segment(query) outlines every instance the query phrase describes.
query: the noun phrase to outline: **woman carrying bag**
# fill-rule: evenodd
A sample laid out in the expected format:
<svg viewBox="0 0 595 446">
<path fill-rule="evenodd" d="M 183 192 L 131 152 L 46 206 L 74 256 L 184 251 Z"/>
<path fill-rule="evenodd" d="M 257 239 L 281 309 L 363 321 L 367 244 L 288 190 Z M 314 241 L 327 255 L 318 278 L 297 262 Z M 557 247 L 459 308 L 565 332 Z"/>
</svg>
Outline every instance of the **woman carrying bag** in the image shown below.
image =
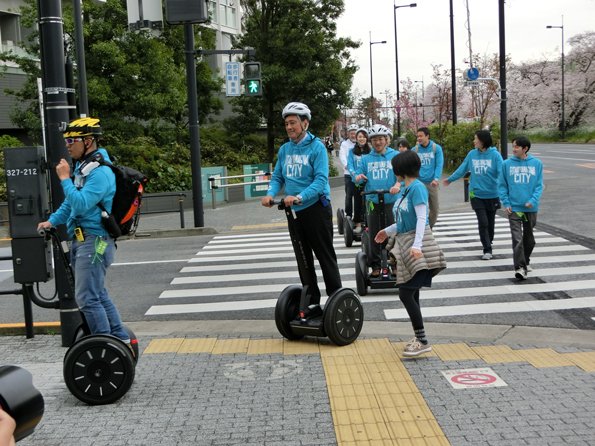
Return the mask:
<svg viewBox="0 0 595 446">
<path fill-rule="evenodd" d="M 412 151 L 406 151 L 392 159 L 393 172 L 402 183 L 401 191 L 393 209 L 394 216 L 396 223 L 380 231 L 375 238 L 376 242 L 381 243 L 388 237 L 396 234 L 393 245 L 389 244 L 387 248 L 397 264 L 397 283 L 399 287 L 399 296 L 412 322 L 415 336 L 405 347 L 403 356 L 416 356 L 433 350 L 426 338 L 420 304 L 420 287 L 431 287 L 432 278 L 446 267 L 445 257 L 435 240 L 429 225 L 428 212 L 428 192 L 424 184 L 418 179 L 421 162 L 417 154 Z"/>
</svg>

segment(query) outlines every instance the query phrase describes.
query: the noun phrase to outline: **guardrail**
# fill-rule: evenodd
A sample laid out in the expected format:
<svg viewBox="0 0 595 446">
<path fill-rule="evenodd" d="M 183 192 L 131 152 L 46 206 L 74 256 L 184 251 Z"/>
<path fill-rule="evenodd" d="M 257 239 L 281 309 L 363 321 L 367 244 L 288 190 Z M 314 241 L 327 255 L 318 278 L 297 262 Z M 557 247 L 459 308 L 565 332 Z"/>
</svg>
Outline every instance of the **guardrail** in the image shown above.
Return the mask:
<svg viewBox="0 0 595 446">
<path fill-rule="evenodd" d="M 241 187 L 250 186 L 258 184 L 269 184 L 272 173 L 270 172 L 265 172 L 263 173 L 252 174 L 244 175 L 228 176 L 224 177 L 210 177 L 208 178 L 212 192 L 212 209 L 216 209 L 216 189 L 223 188 L 237 187 Z M 219 185 L 215 184 L 215 181 L 222 180 L 251 177 L 255 177 L 258 176 L 268 176 L 270 180 L 239 183 L 227 184 Z"/>
</svg>

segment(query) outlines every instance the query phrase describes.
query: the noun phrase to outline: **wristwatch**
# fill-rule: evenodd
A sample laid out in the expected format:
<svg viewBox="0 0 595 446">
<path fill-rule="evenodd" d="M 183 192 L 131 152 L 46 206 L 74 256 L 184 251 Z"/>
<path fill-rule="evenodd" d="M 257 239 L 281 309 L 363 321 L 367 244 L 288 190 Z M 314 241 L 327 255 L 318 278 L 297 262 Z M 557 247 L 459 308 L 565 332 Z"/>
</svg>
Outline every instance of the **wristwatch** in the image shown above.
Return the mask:
<svg viewBox="0 0 595 446">
<path fill-rule="evenodd" d="M 298 194 L 296 197 L 297 199 L 303 202 L 303 198 L 301 194 Z"/>
</svg>

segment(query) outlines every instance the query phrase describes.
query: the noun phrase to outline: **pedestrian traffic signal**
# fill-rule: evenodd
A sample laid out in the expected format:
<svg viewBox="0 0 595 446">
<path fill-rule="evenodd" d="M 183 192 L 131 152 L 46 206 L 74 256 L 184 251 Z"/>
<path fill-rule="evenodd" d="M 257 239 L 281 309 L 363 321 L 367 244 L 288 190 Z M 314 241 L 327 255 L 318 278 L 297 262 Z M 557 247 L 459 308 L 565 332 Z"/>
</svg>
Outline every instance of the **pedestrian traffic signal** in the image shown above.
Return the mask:
<svg viewBox="0 0 595 446">
<path fill-rule="evenodd" d="M 260 62 L 246 62 L 244 65 L 244 71 L 245 93 L 246 96 L 262 96 L 262 90 L 261 67 Z"/>
</svg>

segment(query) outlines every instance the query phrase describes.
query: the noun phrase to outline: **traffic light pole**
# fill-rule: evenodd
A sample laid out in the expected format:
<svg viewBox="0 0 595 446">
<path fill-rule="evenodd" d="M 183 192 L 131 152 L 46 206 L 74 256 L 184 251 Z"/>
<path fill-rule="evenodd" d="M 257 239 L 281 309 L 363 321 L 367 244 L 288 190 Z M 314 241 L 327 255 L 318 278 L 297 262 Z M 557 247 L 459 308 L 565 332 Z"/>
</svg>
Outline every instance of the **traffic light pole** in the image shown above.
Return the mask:
<svg viewBox="0 0 595 446">
<path fill-rule="evenodd" d="M 67 95 L 69 91 L 67 87 L 63 38 L 63 25 L 61 5 L 60 0 L 38 0 L 37 5 L 38 10 L 39 36 L 41 59 L 42 82 L 45 106 L 45 126 L 46 155 L 49 166 L 55 166 L 63 159 L 70 160 L 60 128 L 61 124 L 70 122 L 69 110 L 75 105 L 68 105 Z M 55 261 L 55 278 L 59 303 L 62 342 L 62 346 L 69 347 L 72 343 L 75 331 L 82 321 L 62 262 Z M 50 168 L 49 174 L 51 197 L 51 210 L 55 211 L 65 199 L 58 175 Z M 63 227 L 59 228 L 61 240 L 69 240 L 68 235 Z"/>
</svg>

